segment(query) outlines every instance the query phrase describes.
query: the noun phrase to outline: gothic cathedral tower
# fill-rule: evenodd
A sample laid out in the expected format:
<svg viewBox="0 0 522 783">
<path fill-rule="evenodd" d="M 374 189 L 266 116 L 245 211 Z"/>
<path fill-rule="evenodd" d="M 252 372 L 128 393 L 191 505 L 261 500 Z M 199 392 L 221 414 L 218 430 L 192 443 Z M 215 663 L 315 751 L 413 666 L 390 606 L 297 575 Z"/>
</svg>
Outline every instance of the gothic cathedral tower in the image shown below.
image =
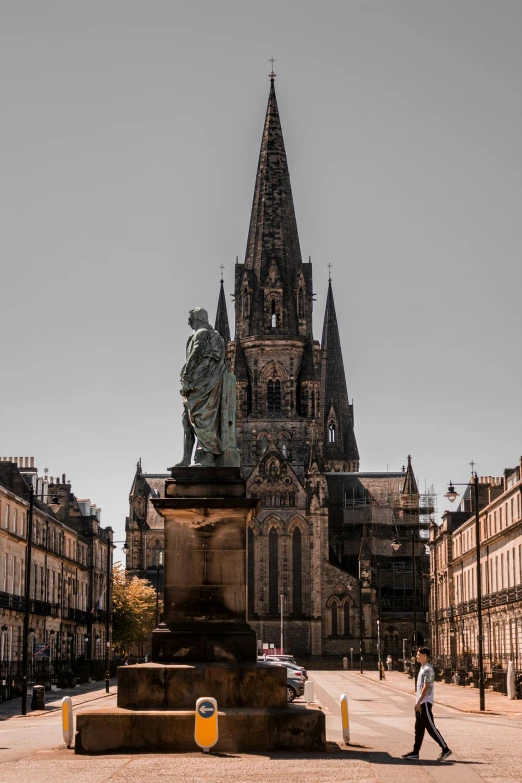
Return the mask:
<svg viewBox="0 0 522 783">
<path fill-rule="evenodd" d="M 325 609 L 321 585 L 328 554 L 328 524 L 327 471 L 358 472 L 359 458 L 353 423 L 353 406 L 349 403 L 332 288 L 330 279 L 321 345 L 313 337 L 312 319 L 313 301 L 312 264 L 302 260 L 289 173 L 274 84 L 273 73 L 261 145 L 244 263 L 235 265 L 235 339 L 227 344 L 230 365 L 237 378 L 237 438 L 249 495 L 261 499 L 262 511 L 249 529 L 248 550 L 249 620 L 257 630 L 259 640 L 279 645 L 281 610 L 284 616 L 285 647 L 293 652 L 321 655 Z M 222 282 L 215 325 L 226 341 L 230 336 Z"/>
</svg>

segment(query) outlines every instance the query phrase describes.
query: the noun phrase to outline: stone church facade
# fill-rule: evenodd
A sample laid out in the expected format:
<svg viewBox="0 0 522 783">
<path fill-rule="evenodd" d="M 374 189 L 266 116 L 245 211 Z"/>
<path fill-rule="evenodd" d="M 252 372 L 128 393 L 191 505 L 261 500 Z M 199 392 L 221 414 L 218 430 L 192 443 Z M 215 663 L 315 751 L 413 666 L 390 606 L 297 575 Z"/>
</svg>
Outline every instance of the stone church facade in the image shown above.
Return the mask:
<svg viewBox="0 0 522 783">
<path fill-rule="evenodd" d="M 406 537 L 407 530 L 419 527 L 419 496 L 410 462 L 400 473 L 370 474 L 359 473 L 359 454 L 354 429 L 354 408 L 349 401 L 331 279 L 329 283 L 321 343 L 314 339 L 312 326 L 313 294 L 312 264 L 302 260 L 283 136 L 272 75 L 258 166 L 245 259 L 235 266 L 235 333 L 231 338 L 223 281 L 220 288 L 215 326 L 228 344 L 227 359 L 237 383 L 237 438 L 248 495 L 259 499 L 263 508 L 248 529 L 248 619 L 257 632 L 259 642 L 281 646 L 281 613 L 285 649 L 302 656 L 346 655 L 351 647 L 370 657 L 375 649 L 378 592 L 381 597 L 385 579 L 377 591 L 374 575 L 374 540 L 385 541 L 381 561 L 395 557 L 390 541 Z M 144 474 L 139 463 L 130 495 L 130 514 L 127 521 L 128 569 L 153 580 L 162 556 L 163 524 L 148 500 L 162 491 L 166 474 Z M 332 480 L 351 476 L 353 497 L 364 498 L 364 505 L 394 507 L 384 524 L 357 512 L 349 527 L 349 540 L 331 513 Z M 397 639 L 411 636 L 411 615 L 405 604 L 390 622 Z M 420 557 L 420 585 L 429 565 Z M 344 549 L 359 552 L 357 560 L 344 558 Z M 369 575 L 361 579 L 363 559 Z M 382 491 L 392 482 L 395 494 Z M 408 504 L 414 515 L 403 513 Z"/>
</svg>

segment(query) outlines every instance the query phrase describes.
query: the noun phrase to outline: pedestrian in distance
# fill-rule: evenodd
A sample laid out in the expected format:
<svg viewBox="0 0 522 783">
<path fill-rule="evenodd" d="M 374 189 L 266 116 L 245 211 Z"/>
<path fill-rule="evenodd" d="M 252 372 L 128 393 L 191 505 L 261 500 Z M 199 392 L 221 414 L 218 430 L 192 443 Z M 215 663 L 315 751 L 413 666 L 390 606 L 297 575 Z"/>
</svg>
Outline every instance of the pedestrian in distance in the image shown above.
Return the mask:
<svg viewBox="0 0 522 783">
<path fill-rule="evenodd" d="M 392 671 L 392 665 L 393 661 L 391 656 L 389 653 L 386 659 L 386 662 L 389 673 L 390 672 Z"/>
<path fill-rule="evenodd" d="M 432 708 L 434 700 L 434 693 L 435 671 L 429 662 L 430 650 L 426 647 L 420 647 L 416 657 L 421 667 L 418 675 L 415 711 L 415 734 L 414 747 L 412 751 L 403 755 L 403 759 L 419 759 L 419 754 L 426 729 L 432 738 L 440 746 L 441 750 L 438 760 L 443 762 L 453 753 L 450 749 L 435 725 L 432 712 Z"/>
</svg>

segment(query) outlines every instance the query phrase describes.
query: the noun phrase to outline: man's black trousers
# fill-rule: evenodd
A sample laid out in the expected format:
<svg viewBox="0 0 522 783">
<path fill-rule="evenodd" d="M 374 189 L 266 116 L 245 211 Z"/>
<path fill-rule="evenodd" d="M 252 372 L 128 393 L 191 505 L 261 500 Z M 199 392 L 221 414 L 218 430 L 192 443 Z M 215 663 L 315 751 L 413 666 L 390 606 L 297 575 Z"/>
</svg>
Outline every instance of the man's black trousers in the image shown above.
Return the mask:
<svg viewBox="0 0 522 783">
<path fill-rule="evenodd" d="M 415 732 L 414 753 L 419 753 L 424 737 L 426 729 L 433 740 L 444 750 L 447 746 L 442 736 L 435 725 L 432 713 L 432 707 L 431 703 L 425 702 L 420 705 L 421 708 L 419 712 L 415 712 L 416 717 L 415 728 Z"/>
</svg>

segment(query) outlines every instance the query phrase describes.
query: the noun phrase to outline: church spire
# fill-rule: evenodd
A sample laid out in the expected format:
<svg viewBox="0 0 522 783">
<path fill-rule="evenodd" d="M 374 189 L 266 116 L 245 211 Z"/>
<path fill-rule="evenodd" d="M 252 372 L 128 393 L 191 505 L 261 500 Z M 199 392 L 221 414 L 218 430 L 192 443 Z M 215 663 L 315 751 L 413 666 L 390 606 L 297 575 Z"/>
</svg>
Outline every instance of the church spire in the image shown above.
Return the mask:
<svg viewBox="0 0 522 783">
<path fill-rule="evenodd" d="M 236 308 L 240 307 L 239 291 L 249 288 L 252 296 L 252 306 L 247 315 L 250 334 L 272 333 L 271 329 L 275 326 L 281 334 L 299 334 L 297 293 L 300 284 L 303 290 L 303 301 L 311 301 L 312 291 L 308 289 L 308 282 L 302 269 L 302 261 L 288 166 L 274 84 L 273 70 L 270 76 L 270 89 L 258 164 L 244 265 L 240 265 L 236 270 Z M 243 307 L 235 314 L 244 318 L 245 312 Z M 270 318 L 275 315 L 274 324 Z"/>
<path fill-rule="evenodd" d="M 230 333 L 226 301 L 224 291 L 224 283 L 223 278 L 220 281 L 220 289 L 216 314 L 215 325 L 215 330 L 219 332 L 225 343 L 226 346 L 230 340 Z"/>
<path fill-rule="evenodd" d="M 324 444 L 323 455 L 327 464 L 337 463 L 336 468 L 355 472 L 359 470 L 359 455 L 353 427 L 353 405 L 349 404 L 340 339 L 333 295 L 331 278 L 329 275 L 328 291 L 322 338 L 321 397 L 324 420 Z"/>
<path fill-rule="evenodd" d="M 415 495 L 419 494 L 416 479 L 413 470 L 411 461 L 411 457 L 412 456 L 408 455 L 408 464 L 405 477 L 402 494 L 405 495 Z"/>
</svg>

